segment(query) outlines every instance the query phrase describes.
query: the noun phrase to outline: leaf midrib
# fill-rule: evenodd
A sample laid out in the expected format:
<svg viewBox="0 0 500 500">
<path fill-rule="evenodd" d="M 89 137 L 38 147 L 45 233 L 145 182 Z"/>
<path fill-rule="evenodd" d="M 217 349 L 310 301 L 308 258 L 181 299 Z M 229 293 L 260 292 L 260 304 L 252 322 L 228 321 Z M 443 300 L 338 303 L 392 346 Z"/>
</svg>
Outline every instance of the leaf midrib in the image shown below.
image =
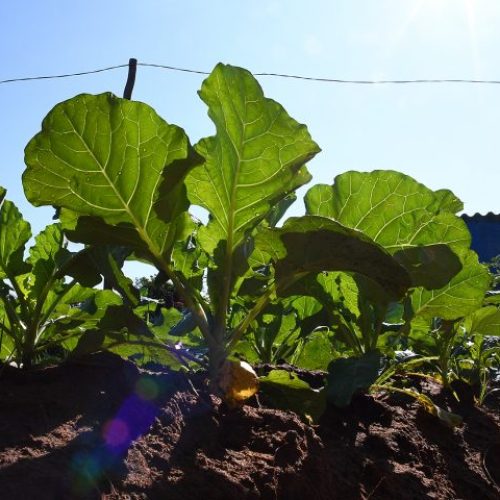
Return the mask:
<svg viewBox="0 0 500 500">
<path fill-rule="evenodd" d="M 115 195 L 123 206 L 125 211 L 138 231 L 141 238 L 153 252 L 152 253 L 161 261 L 163 260 L 161 254 L 161 249 L 157 247 L 151 239 L 146 229 L 153 204 L 151 200 L 144 226 L 140 222 L 133 212 L 128 204 L 124 199 L 106 172 L 106 165 L 102 165 L 88 145 L 82 134 L 78 132 L 71 118 L 65 108 L 63 111 L 68 121 L 71 125 L 75 134 L 79 139 L 99 169 L 104 178 L 113 191 Z M 89 202 L 80 196 L 69 186 L 70 189 L 74 194 L 87 203 Z M 110 146 L 108 157 L 105 164 L 108 164 L 111 157 L 111 148 Z M 159 175 L 155 184 L 155 189 L 157 188 L 159 180 L 161 176 Z M 141 164 L 139 160 L 139 166 L 138 179 L 141 173 L 140 168 Z M 139 151 L 137 147 L 130 145 L 137 151 Z M 139 126 L 139 144 L 140 142 L 140 128 Z"/>
</svg>

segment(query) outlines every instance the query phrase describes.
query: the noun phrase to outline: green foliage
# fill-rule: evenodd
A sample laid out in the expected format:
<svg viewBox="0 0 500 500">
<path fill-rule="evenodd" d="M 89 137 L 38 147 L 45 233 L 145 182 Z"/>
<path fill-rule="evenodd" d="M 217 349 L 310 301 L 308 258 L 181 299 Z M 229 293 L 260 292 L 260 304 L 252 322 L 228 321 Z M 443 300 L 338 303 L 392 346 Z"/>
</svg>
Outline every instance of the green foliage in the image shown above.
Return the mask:
<svg viewBox="0 0 500 500">
<path fill-rule="evenodd" d="M 93 286 L 101 280 L 101 275 L 91 264 L 92 250 L 88 249 L 78 252 L 70 252 L 67 248 L 60 224 L 49 225 L 36 237 L 34 245 L 30 248 L 28 258 L 24 259 L 25 247 L 31 237 L 30 225 L 24 219 L 12 202 L 4 200 L 0 208 L 0 315 L 2 339 L 1 346 L 1 357 L 27 369 L 34 363 L 54 353 L 60 353 L 62 347 L 69 350 L 73 339 L 78 338 L 85 329 L 95 327 L 103 317 L 110 302 L 110 297 L 105 298 L 103 292 L 78 284 L 80 276 L 82 284 Z M 93 304 L 99 301 L 100 305 L 92 314 L 83 310 L 82 303 Z M 120 296 L 112 295 L 121 304 Z"/>
<path fill-rule="evenodd" d="M 381 356 L 379 352 L 374 351 L 366 353 L 359 357 L 342 358 L 332 361 L 328 369 L 327 384 L 327 399 L 336 406 L 341 407 L 348 406 L 353 395 L 357 390 L 362 389 L 366 390 L 377 380 L 381 366 Z"/>
<path fill-rule="evenodd" d="M 258 234 L 255 243 L 257 248 L 269 254 L 275 265 L 275 273 L 278 295 L 295 294 L 293 285 L 300 280 L 312 274 L 316 275 L 323 271 L 345 271 L 356 272 L 376 282 L 394 298 L 400 298 L 411 284 L 408 274 L 392 257 L 370 239 L 359 232 L 351 230 L 332 220 L 316 216 L 304 216 L 304 217 L 288 219 L 282 228 L 264 229 Z M 321 244 L 311 244 L 311 242 L 321 242 Z"/>
<path fill-rule="evenodd" d="M 66 307 L 64 346 L 79 353 L 105 348 L 146 360 L 154 359 L 178 367 L 207 362 L 214 392 L 224 376 L 224 387 L 231 393 L 229 356 L 237 355 L 251 362 L 279 363 L 283 361 L 314 370 L 327 370 L 325 391 L 315 391 L 294 375 L 274 370 L 260 382 L 277 405 L 292 407 L 317 420 L 326 398 L 335 405 L 346 406 L 356 391 L 388 387 L 393 371 L 381 372 L 397 352 L 419 344 L 435 361 L 446 381 L 459 326 L 471 323 L 470 335 L 497 334 L 498 313 L 494 300 L 481 312 L 491 277 L 470 249 L 470 235 L 464 222 L 455 214 L 464 207 L 449 190 L 432 191 L 410 177 L 394 171 L 348 172 L 336 177 L 332 186 L 314 185 L 305 196 L 306 214 L 277 225 L 296 197 L 295 191 L 312 179 L 305 164 L 321 151 L 304 126 L 289 116 L 281 105 L 266 97 L 252 74 L 240 68 L 218 64 L 198 92 L 215 126 L 215 134 L 192 145 L 182 128 L 165 122 L 148 104 L 121 99 L 111 94 L 80 95 L 55 106 L 42 123 L 42 130 L 27 144 L 23 182 L 27 198 L 34 204 L 57 207 L 61 224 L 49 226 L 25 262 L 23 256 L 30 229 L 9 201 L 3 204 L 0 223 L 10 231 L 0 232 L 0 278 L 11 282 L 1 311 L 3 357 L 21 351 L 9 329 L 32 307 L 44 317 L 29 329 L 23 351 L 43 337 L 33 332 L 49 318 L 43 303 L 50 296 L 77 290 L 88 295 L 79 302 L 56 302 Z M 120 270 L 125 257 L 150 262 L 160 271 L 155 281 L 142 283 L 142 297 Z M 63 232 L 70 240 L 89 245 L 81 255 L 71 255 L 64 246 Z M 208 210 L 208 222 L 204 225 L 189 214 L 191 203 Z M 119 295 L 89 289 L 102 277 Z M 422 396 L 420 402 L 432 412 L 436 409 Z M 58 282 L 55 293 L 48 287 Z"/>
<path fill-rule="evenodd" d="M 265 97 L 257 81 L 245 70 L 219 64 L 204 82 L 200 94 L 216 127 L 216 135 L 201 140 L 193 149 L 181 128 L 166 123 L 147 104 L 122 100 L 110 94 L 81 95 L 57 105 L 43 121 L 42 131 L 31 140 L 26 149 L 27 168 L 22 178 L 28 199 L 36 205 L 50 204 L 59 208 L 64 229 L 72 240 L 95 245 L 124 245 L 138 257 L 151 261 L 171 280 L 208 345 L 211 374 L 215 379 L 228 354 L 267 306 L 281 297 L 294 295 L 294 287 L 326 270 L 344 270 L 364 275 L 380 284 L 391 296 L 400 297 L 410 285 L 408 273 L 386 251 L 368 237 L 323 217 L 311 216 L 291 219 L 281 228 L 273 228 L 293 199 L 293 192 L 311 179 L 304 164 L 320 151 L 304 126 L 293 120 L 279 104 Z M 261 282 L 261 296 L 255 300 L 238 299 L 238 290 L 254 279 L 259 279 L 258 261 L 263 261 L 268 273 Z M 210 211 L 207 226 L 194 224 L 187 210 L 191 201 Z M 200 287 L 200 271 L 206 265 L 209 301 Z M 190 238 L 196 251 L 183 260 L 183 246 Z M 234 322 L 236 307 L 241 309 L 239 322 Z M 262 345 L 268 357 L 273 348 Z"/>
<path fill-rule="evenodd" d="M 191 230 L 191 223 L 185 212 L 188 205 L 184 180 L 188 171 L 202 160 L 195 155 L 183 130 L 165 122 L 148 105 L 120 99 L 110 94 L 81 95 L 57 105 L 42 122 L 42 130 L 28 144 L 25 151 L 25 160 L 28 166 L 23 176 L 23 183 L 28 200 L 37 206 L 51 204 L 63 209 L 61 216 L 67 229 L 73 229 L 72 238 L 87 243 L 125 244 L 139 255 L 159 264 L 169 262 L 174 243 Z"/>
<path fill-rule="evenodd" d="M 479 402 L 483 401 L 494 378 L 498 376 L 500 365 L 500 350 L 499 309 L 494 306 L 488 305 L 478 309 L 464 318 L 454 321 L 447 321 L 440 319 L 434 319 L 431 324 L 422 320 L 414 324 L 409 336 L 409 345 L 416 352 L 423 353 L 434 358 L 430 364 L 422 368 L 422 372 L 436 372 L 443 381 L 450 389 L 455 381 L 461 381 L 471 385 L 471 392 L 475 386 L 480 387 L 476 397 Z"/>
<path fill-rule="evenodd" d="M 348 172 L 337 176 L 332 186 L 318 185 L 310 189 L 305 198 L 307 213 L 332 218 L 344 225 L 363 232 L 393 255 L 410 274 L 415 289 L 413 306 L 417 314 L 444 317 L 451 320 L 463 314 L 463 308 L 468 306 L 468 311 L 474 310 L 483 298 L 489 284 L 489 278 L 486 268 L 478 264 L 476 255 L 469 249 L 471 238 L 465 222 L 454 214 L 463 207 L 450 191 L 444 190 L 434 192 L 403 173 L 391 171 L 375 171 L 370 173 Z"/>
</svg>

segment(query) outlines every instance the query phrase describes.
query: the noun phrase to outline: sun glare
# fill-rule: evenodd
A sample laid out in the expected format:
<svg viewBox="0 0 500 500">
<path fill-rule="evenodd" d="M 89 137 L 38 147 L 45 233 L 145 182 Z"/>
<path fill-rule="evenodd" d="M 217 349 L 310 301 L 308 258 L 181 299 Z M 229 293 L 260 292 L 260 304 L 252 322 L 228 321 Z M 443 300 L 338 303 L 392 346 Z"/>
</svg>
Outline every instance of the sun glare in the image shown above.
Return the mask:
<svg viewBox="0 0 500 500">
<path fill-rule="evenodd" d="M 467 16 L 474 16 L 477 5 L 477 0 L 420 0 L 417 2 L 418 8 L 417 6 L 418 11 L 425 10 L 426 12 L 438 15 L 442 14 L 446 15 L 449 10 L 459 8 L 464 10 Z"/>
<path fill-rule="evenodd" d="M 400 24 L 395 36 L 396 41 L 400 40 L 412 26 L 418 26 L 418 29 L 435 34 L 440 34 L 444 36 L 452 30 L 462 29 L 455 23 L 461 20 L 465 33 L 466 31 L 471 49 L 473 69 L 476 76 L 480 73 L 477 37 L 477 24 L 478 10 L 480 5 L 477 0 L 417 0 L 410 3 L 405 20 Z"/>
</svg>

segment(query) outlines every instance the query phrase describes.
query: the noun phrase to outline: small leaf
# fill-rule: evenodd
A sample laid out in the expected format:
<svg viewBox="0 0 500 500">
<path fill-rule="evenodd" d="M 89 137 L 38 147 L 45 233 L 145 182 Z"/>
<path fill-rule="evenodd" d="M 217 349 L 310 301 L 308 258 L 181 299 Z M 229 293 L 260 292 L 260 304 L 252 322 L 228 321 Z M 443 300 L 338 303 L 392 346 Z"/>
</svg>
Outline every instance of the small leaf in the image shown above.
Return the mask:
<svg viewBox="0 0 500 500">
<path fill-rule="evenodd" d="M 0 279 L 11 278 L 24 274 L 29 271 L 30 266 L 24 262 L 24 255 L 25 245 L 31 237 L 31 231 L 29 223 L 25 221 L 16 206 L 8 200 L 4 200 L 0 210 Z"/>
<path fill-rule="evenodd" d="M 352 397 L 356 391 L 360 389 L 367 390 L 376 380 L 379 374 L 381 359 L 380 353 L 376 351 L 372 351 L 362 355 L 361 357 L 344 358 L 340 358 L 331 362 L 328 368 L 327 385 L 327 400 L 338 407 L 345 407 L 349 405 Z"/>
<path fill-rule="evenodd" d="M 217 387 L 221 390 L 225 401 L 232 405 L 237 406 L 254 395 L 258 391 L 259 383 L 257 375 L 251 366 L 246 362 L 238 360 L 226 360 L 219 372 L 216 382 Z"/>
<path fill-rule="evenodd" d="M 313 332 L 306 340 L 304 345 L 299 355 L 294 361 L 294 365 L 300 368 L 308 370 L 322 370 L 326 371 L 331 361 L 335 358 L 336 354 L 333 344 L 330 332 L 327 331 Z"/>
<path fill-rule="evenodd" d="M 285 410 L 290 410 L 313 422 L 318 422 L 326 407 L 325 393 L 324 389 L 312 389 L 308 383 L 300 379 L 295 373 L 291 373 L 284 370 L 272 370 L 268 375 L 259 379 L 261 386 L 261 390 L 277 408 Z"/>
</svg>

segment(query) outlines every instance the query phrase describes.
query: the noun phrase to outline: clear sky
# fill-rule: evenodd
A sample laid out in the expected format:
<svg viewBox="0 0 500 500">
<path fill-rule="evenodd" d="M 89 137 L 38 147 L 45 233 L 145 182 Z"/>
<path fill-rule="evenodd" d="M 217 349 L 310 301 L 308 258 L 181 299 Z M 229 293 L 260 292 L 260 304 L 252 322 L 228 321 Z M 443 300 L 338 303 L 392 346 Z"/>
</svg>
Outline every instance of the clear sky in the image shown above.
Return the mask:
<svg viewBox="0 0 500 500">
<path fill-rule="evenodd" d="M 55 1 L 18 0 L 0 2 L 1 80 L 16 77 L 74 72 L 125 63 L 133 56 L 141 61 L 210 71 L 218 61 L 245 67 L 254 72 L 276 72 L 345 79 L 408 79 L 433 78 L 500 79 L 500 0 L 230 0 Z M 500 85 L 437 84 L 366 86 L 323 83 L 260 77 L 265 93 L 281 103 L 295 119 L 306 124 L 323 151 L 309 165 L 314 182 L 331 183 L 335 175 L 347 170 L 395 169 L 407 173 L 433 189 L 450 188 L 464 201 L 467 214 L 500 210 Z M 2 161 L 0 182 L 37 231 L 50 221 L 52 210 L 31 207 L 25 199 L 21 183 L 24 145 L 39 129 L 42 118 L 58 102 L 83 92 L 98 93 L 109 90 L 121 96 L 128 70 L 118 69 L 110 72 L 72 78 L 0 85 L 0 145 Z M 214 130 L 196 93 L 204 76 L 139 67 L 133 98 L 151 104 L 167 121 L 184 127 L 193 142 Z M 302 202 L 292 208 L 294 216 L 303 213 Z"/>
</svg>

